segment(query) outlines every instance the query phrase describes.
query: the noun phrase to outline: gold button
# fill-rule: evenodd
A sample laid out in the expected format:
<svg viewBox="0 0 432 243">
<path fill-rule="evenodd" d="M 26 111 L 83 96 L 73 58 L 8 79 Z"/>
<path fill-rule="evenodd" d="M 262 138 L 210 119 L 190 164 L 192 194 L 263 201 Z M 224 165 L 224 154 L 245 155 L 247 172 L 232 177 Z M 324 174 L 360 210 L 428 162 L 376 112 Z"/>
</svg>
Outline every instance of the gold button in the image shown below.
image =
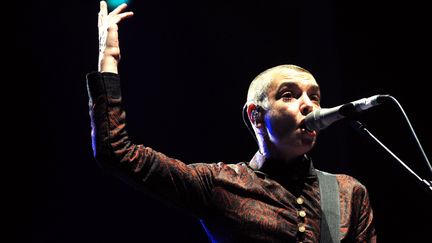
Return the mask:
<svg viewBox="0 0 432 243">
<path fill-rule="evenodd" d="M 300 197 L 299 196 L 296 200 L 296 201 L 299 205 L 303 204 L 304 200 Z"/>
<path fill-rule="evenodd" d="M 298 212 L 298 215 L 301 217 L 305 217 L 306 216 L 306 212 L 302 210 Z"/>
<path fill-rule="evenodd" d="M 304 225 L 302 225 L 298 227 L 298 231 L 303 233 L 303 231 L 304 233 L 306 229 Z"/>
</svg>

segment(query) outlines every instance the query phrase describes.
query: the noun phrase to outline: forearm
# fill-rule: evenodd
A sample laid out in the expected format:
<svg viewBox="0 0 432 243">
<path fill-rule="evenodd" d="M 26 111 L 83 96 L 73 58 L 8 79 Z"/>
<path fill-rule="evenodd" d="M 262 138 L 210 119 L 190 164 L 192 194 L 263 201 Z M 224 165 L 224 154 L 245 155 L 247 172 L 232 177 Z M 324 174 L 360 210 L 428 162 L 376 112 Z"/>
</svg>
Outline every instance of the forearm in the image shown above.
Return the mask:
<svg viewBox="0 0 432 243">
<path fill-rule="evenodd" d="M 142 145 L 135 144 L 130 140 L 126 130 L 125 112 L 122 108 L 122 99 L 118 75 L 111 73 L 92 73 L 87 76 L 87 82 L 90 101 L 89 105 L 92 128 L 92 143 L 96 160 L 103 167 L 116 174 L 129 183 L 152 194 L 152 195 L 178 206 L 193 209 L 195 212 L 203 208 L 207 201 L 212 187 L 212 179 L 216 170 L 215 166 L 197 165 L 189 166 L 179 160 L 173 159 Z"/>
<path fill-rule="evenodd" d="M 92 72 L 87 77 L 87 84 L 89 96 L 89 106 L 92 130 L 92 141 L 94 156 L 96 160 L 102 168 L 108 169 L 118 175 L 130 182 L 141 187 L 151 187 L 151 185 L 147 185 L 146 179 L 159 172 L 159 176 L 163 176 L 164 172 L 160 171 L 155 171 L 155 168 L 161 168 L 160 164 L 161 160 L 154 156 L 152 150 L 141 145 L 134 144 L 129 138 L 126 128 L 125 112 L 122 107 L 122 100 L 119 76 L 113 73 L 108 73 Z"/>
<path fill-rule="evenodd" d="M 125 113 L 121 107 L 121 96 L 120 83 L 116 74 L 112 73 L 100 73 L 94 72 L 87 75 L 87 85 L 89 97 L 89 107 L 92 129 L 92 143 L 95 157 L 100 164 L 104 165 L 108 163 L 116 163 L 122 160 L 123 155 L 120 151 L 124 151 L 120 148 L 125 148 L 130 146 L 130 142 L 125 129 L 120 129 L 125 127 Z M 120 143 L 114 141 L 116 141 L 123 141 Z"/>
</svg>

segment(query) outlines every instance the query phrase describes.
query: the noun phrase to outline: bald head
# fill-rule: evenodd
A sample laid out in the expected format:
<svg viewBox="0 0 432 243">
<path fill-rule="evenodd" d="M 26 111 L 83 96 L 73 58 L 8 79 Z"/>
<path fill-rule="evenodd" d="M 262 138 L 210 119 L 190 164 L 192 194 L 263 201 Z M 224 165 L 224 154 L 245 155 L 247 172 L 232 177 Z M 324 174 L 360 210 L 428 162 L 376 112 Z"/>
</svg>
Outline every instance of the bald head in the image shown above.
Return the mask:
<svg viewBox="0 0 432 243">
<path fill-rule="evenodd" d="M 272 83 L 273 79 L 279 75 L 300 73 L 304 73 L 308 74 L 312 76 L 312 74 L 307 70 L 301 67 L 295 65 L 289 64 L 281 65 L 270 68 L 264 71 L 255 77 L 255 78 L 251 83 L 248 90 L 247 101 L 252 102 L 262 107 L 267 108 L 268 106 L 268 90 Z"/>
</svg>

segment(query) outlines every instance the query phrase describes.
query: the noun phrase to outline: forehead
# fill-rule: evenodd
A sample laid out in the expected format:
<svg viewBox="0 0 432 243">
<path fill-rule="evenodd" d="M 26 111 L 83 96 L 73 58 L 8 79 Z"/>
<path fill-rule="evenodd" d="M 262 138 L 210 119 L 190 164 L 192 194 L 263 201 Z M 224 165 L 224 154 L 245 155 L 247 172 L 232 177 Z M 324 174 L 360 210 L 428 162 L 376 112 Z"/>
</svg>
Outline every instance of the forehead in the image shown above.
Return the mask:
<svg viewBox="0 0 432 243">
<path fill-rule="evenodd" d="M 308 89 L 311 87 L 317 88 L 319 86 L 318 85 L 314 77 L 309 73 L 301 71 L 288 69 L 287 69 L 279 71 L 273 74 L 272 75 L 272 80 L 271 82 L 269 91 L 277 90 L 280 86 L 289 84 L 290 85 L 295 85 L 301 88 L 302 89 Z"/>
</svg>

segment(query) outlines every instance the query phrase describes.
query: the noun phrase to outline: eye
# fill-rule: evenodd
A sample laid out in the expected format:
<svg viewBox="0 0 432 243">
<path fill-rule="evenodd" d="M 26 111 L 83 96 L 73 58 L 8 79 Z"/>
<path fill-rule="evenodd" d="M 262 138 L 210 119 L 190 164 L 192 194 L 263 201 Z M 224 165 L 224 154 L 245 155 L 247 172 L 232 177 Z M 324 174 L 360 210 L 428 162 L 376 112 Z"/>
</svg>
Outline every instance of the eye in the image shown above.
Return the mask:
<svg viewBox="0 0 432 243">
<path fill-rule="evenodd" d="M 294 94 L 291 92 L 284 92 L 281 96 L 281 97 L 284 101 L 288 101 L 294 98 Z"/>
<path fill-rule="evenodd" d="M 313 94 L 309 96 L 310 100 L 316 102 L 318 104 L 319 104 L 321 99 L 319 95 L 317 94 Z"/>
</svg>

